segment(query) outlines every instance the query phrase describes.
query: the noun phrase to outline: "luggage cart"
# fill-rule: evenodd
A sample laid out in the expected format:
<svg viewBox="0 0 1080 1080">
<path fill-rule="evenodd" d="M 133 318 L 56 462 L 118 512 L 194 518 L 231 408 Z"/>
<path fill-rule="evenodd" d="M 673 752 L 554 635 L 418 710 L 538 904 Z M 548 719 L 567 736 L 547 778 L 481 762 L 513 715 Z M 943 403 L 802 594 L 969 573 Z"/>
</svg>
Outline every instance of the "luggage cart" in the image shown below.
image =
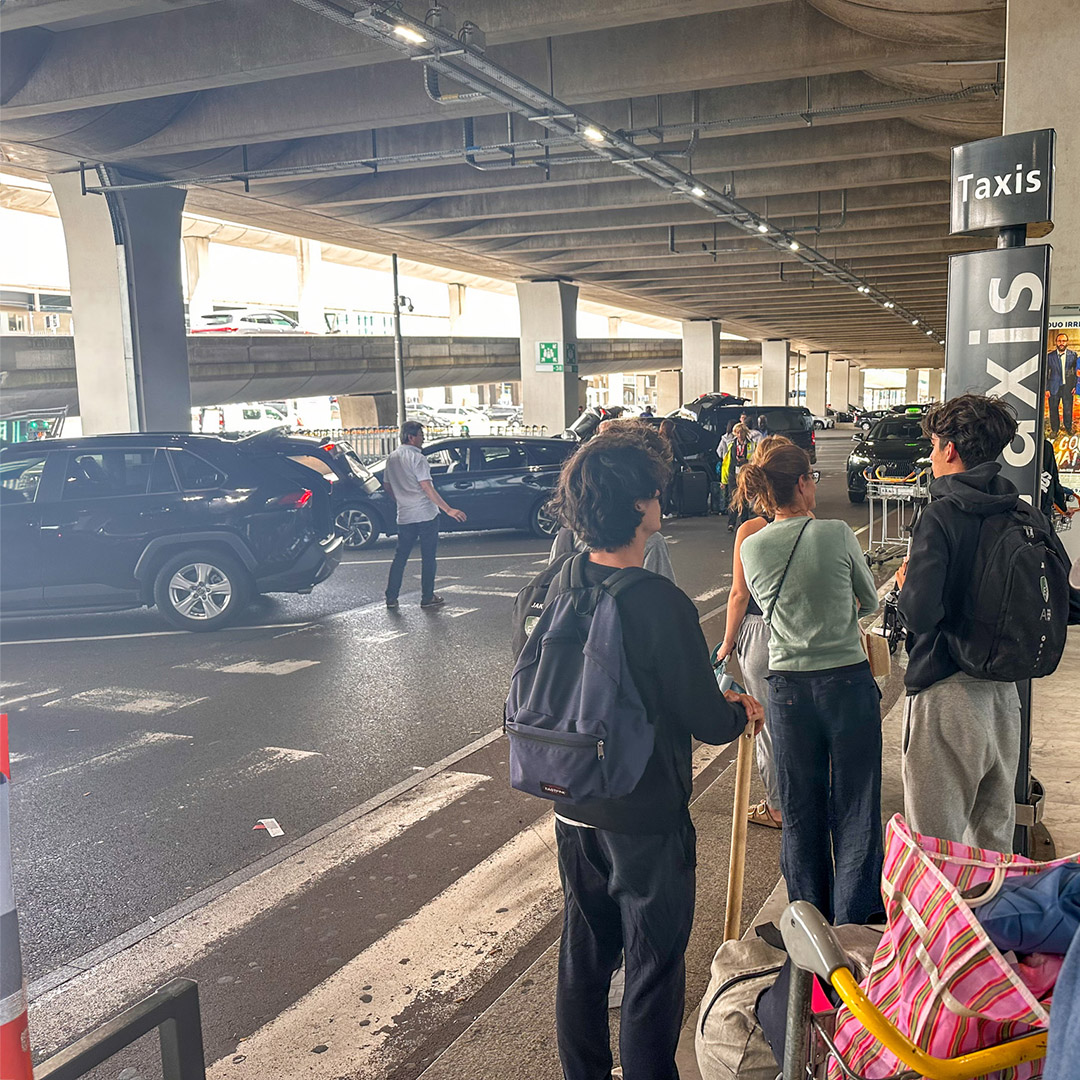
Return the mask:
<svg viewBox="0 0 1080 1080">
<path fill-rule="evenodd" d="M 869 507 L 868 545 L 865 556 L 870 569 L 906 555 L 912 527 L 920 512 L 930 499 L 930 470 L 915 471 L 904 477 L 882 477 L 880 467 L 874 474 L 868 469 L 863 473 L 868 485 L 866 491 Z"/>
<path fill-rule="evenodd" d="M 846 1080 L 865 1080 L 845 1063 L 833 1041 L 836 1011 L 813 1013 L 810 1008 L 814 976 L 832 988 L 855 1018 L 907 1067 L 886 1080 L 972 1080 L 992 1072 L 1045 1057 L 1048 1033 L 1037 1032 L 951 1058 L 935 1058 L 910 1040 L 878 1010 L 857 984 L 846 956 L 827 921 L 811 903 L 798 900 L 786 908 L 781 919 L 781 931 L 792 965 L 787 1006 L 782 1080 L 823 1080 L 830 1060 L 836 1064 Z"/>
</svg>

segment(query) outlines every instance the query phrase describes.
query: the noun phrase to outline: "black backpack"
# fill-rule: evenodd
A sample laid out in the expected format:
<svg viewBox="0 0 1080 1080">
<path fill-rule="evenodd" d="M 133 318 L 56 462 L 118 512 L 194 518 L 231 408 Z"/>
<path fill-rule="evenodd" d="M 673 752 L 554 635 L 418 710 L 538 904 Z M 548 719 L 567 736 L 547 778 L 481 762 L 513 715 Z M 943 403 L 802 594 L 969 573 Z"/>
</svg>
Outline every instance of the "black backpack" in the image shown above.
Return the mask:
<svg viewBox="0 0 1080 1080">
<path fill-rule="evenodd" d="M 976 678 L 1010 682 L 1045 677 L 1057 668 L 1065 645 L 1070 601 L 1069 570 L 1048 520 L 1037 510 L 1021 500 L 1013 509 L 984 518 L 972 566 L 973 590 L 968 593 L 962 613 L 943 630 L 953 658 L 964 672 Z"/>
<path fill-rule="evenodd" d="M 549 591 L 554 595 L 558 588 L 558 576 L 562 567 L 575 552 L 571 543 L 570 549 L 557 554 L 553 561 L 541 571 L 516 594 L 511 619 L 511 642 L 512 658 L 516 661 L 520 655 L 547 602 Z"/>
</svg>

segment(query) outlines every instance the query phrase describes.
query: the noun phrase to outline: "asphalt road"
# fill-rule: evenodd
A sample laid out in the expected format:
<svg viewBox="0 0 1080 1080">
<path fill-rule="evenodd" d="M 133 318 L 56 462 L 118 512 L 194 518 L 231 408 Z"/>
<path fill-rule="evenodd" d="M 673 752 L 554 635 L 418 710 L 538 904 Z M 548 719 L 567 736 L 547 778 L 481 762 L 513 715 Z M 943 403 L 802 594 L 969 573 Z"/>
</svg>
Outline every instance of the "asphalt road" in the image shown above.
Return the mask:
<svg viewBox="0 0 1080 1080">
<path fill-rule="evenodd" d="M 174 920 L 185 901 L 196 910 L 263 866 L 313 841 L 311 836 L 397 785 L 407 784 L 498 728 L 510 671 L 508 611 L 513 595 L 545 562 L 547 545 L 518 533 L 454 534 L 441 540 L 438 587 L 449 603 L 441 611 L 419 611 L 419 560 L 409 566 L 400 613 L 387 613 L 381 600 L 392 543 L 347 556 L 335 575 L 307 597 L 264 597 L 241 626 L 207 636 L 173 631 L 152 611 L 15 620 L 3 624 L 3 708 L 10 716 L 13 758 L 12 827 L 24 966 L 36 996 L 115 955 L 123 942 L 147 937 L 156 919 Z M 326 879 L 329 939 L 304 905 L 288 950 L 279 949 L 286 913 L 271 934 L 257 921 L 232 949 L 197 949 L 202 983 L 226 987 L 257 968 L 260 978 L 259 1007 L 209 1003 L 207 1061 L 212 1061 L 351 958 L 374 946 L 383 930 L 460 881 L 542 816 L 546 807 L 507 790 L 502 742 L 475 746 L 467 771 L 438 769 L 422 797 L 435 800 L 387 827 L 442 833 L 437 854 L 406 844 L 349 855 L 341 881 Z M 731 538 L 724 519 L 709 517 L 664 522 L 680 586 L 696 601 L 710 644 L 720 639 L 731 569 Z M 850 434 L 819 433 L 819 516 L 840 517 L 865 533 L 866 509 L 848 504 L 842 475 Z M 58 1007 L 37 1044 L 48 1050 L 86 1029 L 94 1009 L 68 1016 Z M 338 916 L 361 893 L 350 881 L 373 882 L 362 909 L 369 915 L 343 934 Z M 272 816 L 285 832 L 277 838 L 253 826 Z M 426 829 L 430 817 L 451 812 L 454 825 Z M 376 860 L 378 873 L 362 873 L 356 859 Z M 775 881 L 772 857 L 754 871 Z"/>
</svg>

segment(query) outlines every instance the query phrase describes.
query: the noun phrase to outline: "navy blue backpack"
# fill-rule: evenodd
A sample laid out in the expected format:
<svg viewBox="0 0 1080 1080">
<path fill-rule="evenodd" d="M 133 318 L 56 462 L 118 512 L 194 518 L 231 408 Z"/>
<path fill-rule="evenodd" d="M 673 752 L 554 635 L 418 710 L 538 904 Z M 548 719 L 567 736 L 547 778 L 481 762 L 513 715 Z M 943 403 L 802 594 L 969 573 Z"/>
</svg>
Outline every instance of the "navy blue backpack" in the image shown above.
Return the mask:
<svg viewBox="0 0 1080 1080">
<path fill-rule="evenodd" d="M 639 783 L 654 749 L 654 730 L 627 664 L 616 598 L 622 591 L 655 576 L 640 568 L 621 568 L 599 585 L 591 587 L 585 578 L 586 552 L 568 559 L 560 569 L 557 593 L 548 600 L 514 667 L 503 722 L 510 741 L 511 786 L 537 796 L 571 804 L 628 796 Z"/>
</svg>

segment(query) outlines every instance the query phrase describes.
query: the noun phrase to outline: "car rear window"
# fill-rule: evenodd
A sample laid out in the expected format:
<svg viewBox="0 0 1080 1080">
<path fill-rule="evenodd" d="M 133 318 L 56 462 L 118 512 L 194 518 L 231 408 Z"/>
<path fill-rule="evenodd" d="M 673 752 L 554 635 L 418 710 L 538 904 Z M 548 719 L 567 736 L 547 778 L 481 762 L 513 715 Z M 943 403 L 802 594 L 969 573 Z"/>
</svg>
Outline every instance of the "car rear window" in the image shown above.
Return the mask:
<svg viewBox="0 0 1080 1080">
<path fill-rule="evenodd" d="M 759 411 L 758 416 L 762 415 L 766 418 L 766 422 L 769 432 L 806 430 L 812 419 L 800 409 L 780 407 L 778 408 L 765 408 Z"/>
<path fill-rule="evenodd" d="M 568 440 L 564 443 L 526 443 L 525 447 L 531 464 L 538 466 L 554 465 L 561 464 L 570 454 L 577 444 Z"/>
<path fill-rule="evenodd" d="M 181 488 L 186 491 L 211 489 L 222 486 L 226 480 L 226 475 L 202 458 L 186 450 L 173 450 L 171 459 L 180 482 Z"/>
</svg>

